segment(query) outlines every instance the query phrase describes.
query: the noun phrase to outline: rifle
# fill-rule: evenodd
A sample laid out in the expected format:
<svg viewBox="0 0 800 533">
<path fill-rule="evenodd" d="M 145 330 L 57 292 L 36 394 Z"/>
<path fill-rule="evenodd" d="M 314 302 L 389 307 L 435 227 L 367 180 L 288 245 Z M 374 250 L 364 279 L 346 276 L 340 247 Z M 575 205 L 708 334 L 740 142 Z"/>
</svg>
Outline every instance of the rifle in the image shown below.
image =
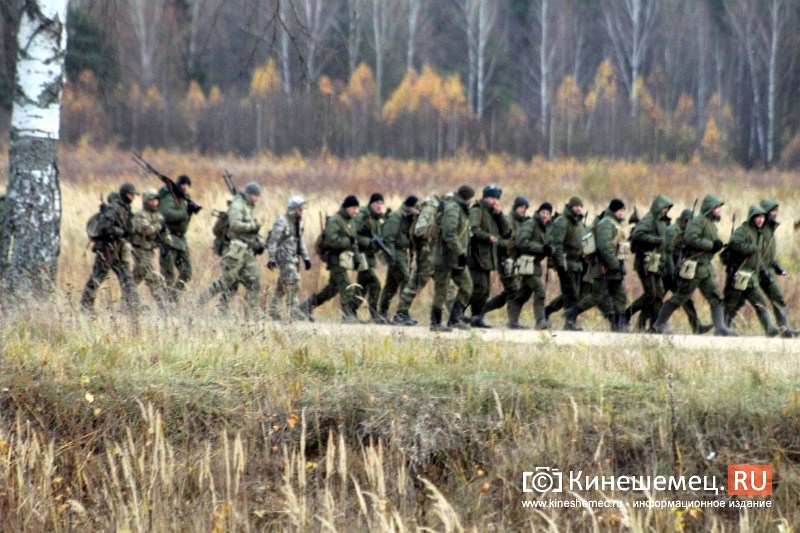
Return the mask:
<svg viewBox="0 0 800 533">
<path fill-rule="evenodd" d="M 232 195 L 235 196 L 238 191 L 234 183 L 233 182 L 231 173 L 227 169 L 223 173 L 223 179 L 227 187 Z"/>
<path fill-rule="evenodd" d="M 190 216 L 199 212 L 203 208 L 193 201 L 190 197 L 181 187 L 177 186 L 173 180 L 160 172 L 142 158 L 140 154 L 134 152 L 132 159 L 141 167 L 148 172 L 153 174 L 159 178 L 165 185 L 170 193 L 177 202 L 180 198 L 187 202 L 187 211 Z"/>
<path fill-rule="evenodd" d="M 389 263 L 394 263 L 395 259 L 395 255 L 394 254 L 386 243 L 384 239 L 378 234 L 372 233 L 371 238 L 372 242 L 389 258 Z"/>
<path fill-rule="evenodd" d="M 688 228 L 688 224 L 692 222 L 690 220 L 686 225 L 683 230 L 683 234 L 681 242 L 680 249 L 678 256 L 678 260 L 675 266 L 676 268 L 675 273 L 676 281 L 678 277 L 678 273 L 680 270 L 680 266 L 685 256 L 686 252 L 686 232 Z M 696 208 L 698 202 L 698 198 L 695 198 L 693 205 L 692 212 L 692 220 L 694 219 Z"/>
<path fill-rule="evenodd" d="M 637 207 L 638 206 L 634 205 L 634 209 L 628 220 L 629 225 L 634 225 L 639 223 L 640 219 L 638 212 Z"/>
</svg>

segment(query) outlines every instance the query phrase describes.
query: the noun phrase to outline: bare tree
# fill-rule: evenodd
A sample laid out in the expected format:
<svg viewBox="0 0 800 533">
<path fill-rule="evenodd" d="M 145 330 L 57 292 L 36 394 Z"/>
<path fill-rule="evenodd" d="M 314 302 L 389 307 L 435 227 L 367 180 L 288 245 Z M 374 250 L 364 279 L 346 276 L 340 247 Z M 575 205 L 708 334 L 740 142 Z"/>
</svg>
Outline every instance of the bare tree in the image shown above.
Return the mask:
<svg viewBox="0 0 800 533">
<path fill-rule="evenodd" d="M 162 35 L 161 25 L 164 24 L 167 5 L 167 0 L 125 0 L 133 32 L 136 39 L 139 64 L 140 68 L 139 77 L 144 88 L 150 85 L 155 81 L 155 64 L 158 60 L 158 48 Z"/>
<path fill-rule="evenodd" d="M 372 43 L 375 53 L 375 68 L 376 96 L 378 103 L 382 102 L 383 85 L 384 77 L 386 55 L 388 50 L 388 46 L 393 36 L 394 29 L 393 20 L 397 12 L 397 2 L 390 0 L 371 0 L 372 6 Z"/>
<path fill-rule="evenodd" d="M 497 3 L 490 0 L 460 0 L 460 6 L 465 17 L 465 26 L 467 37 L 468 63 L 468 101 L 473 112 L 480 120 L 485 109 L 485 95 L 488 82 L 492 75 L 494 64 L 493 57 L 487 59 L 489 42 L 495 24 L 497 13 Z"/>
<path fill-rule="evenodd" d="M 44 296 L 55 288 L 58 256 L 60 251 L 61 200 L 58 166 L 58 154 L 61 99 L 64 81 L 64 64 L 67 34 L 66 28 L 67 0 L 29 0 L 24 4 L 17 37 L 18 49 L 16 72 L 16 87 L 12 112 L 9 152 L 9 185 L 3 231 L 0 240 L 0 270 L 5 290 L 12 294 Z"/>
<path fill-rule="evenodd" d="M 659 6 L 659 0 L 603 0 L 602 5 L 602 13 L 605 27 L 611 41 L 615 57 L 622 75 L 622 79 L 630 95 L 631 107 L 631 115 L 636 116 L 638 103 L 637 84 L 643 63 L 646 57 L 653 35 L 653 29 L 656 23 Z"/>
<path fill-rule="evenodd" d="M 552 157 L 554 146 L 550 137 L 550 113 L 553 84 L 556 75 L 555 70 L 556 53 L 558 49 L 559 29 L 558 11 L 554 9 L 553 3 L 549 0 L 538 0 L 534 6 L 533 37 L 536 43 L 535 56 L 531 70 L 531 75 L 538 87 L 539 107 L 539 125 L 540 135 L 545 144 L 549 157 Z"/>
<path fill-rule="evenodd" d="M 323 66 L 319 53 L 322 44 L 327 37 L 333 22 L 333 11 L 330 7 L 331 2 L 324 0 L 292 0 L 296 3 L 300 3 L 300 9 L 295 17 L 298 21 L 302 33 L 305 39 L 305 60 L 307 75 L 307 88 L 312 87 L 319 77 Z"/>
<path fill-rule="evenodd" d="M 345 33 L 348 58 L 348 73 L 350 77 L 357 67 L 360 55 L 360 51 L 363 32 L 363 20 L 365 0 L 347 0 L 347 5 L 348 15 L 346 19 L 347 28 Z"/>
<path fill-rule="evenodd" d="M 414 68 L 417 34 L 419 25 L 420 13 L 422 6 L 424 0 L 408 0 L 408 41 L 406 61 L 406 69 L 408 70 Z"/>
</svg>

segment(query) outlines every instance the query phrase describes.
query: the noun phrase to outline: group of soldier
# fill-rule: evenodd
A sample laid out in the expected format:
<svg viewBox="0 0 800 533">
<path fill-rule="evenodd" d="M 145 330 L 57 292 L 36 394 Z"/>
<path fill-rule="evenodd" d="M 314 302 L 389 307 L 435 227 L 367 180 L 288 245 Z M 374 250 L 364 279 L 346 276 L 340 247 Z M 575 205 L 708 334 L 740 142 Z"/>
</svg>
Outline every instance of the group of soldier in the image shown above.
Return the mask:
<svg viewBox="0 0 800 533">
<path fill-rule="evenodd" d="M 702 200 L 699 214 L 685 208 L 673 224 L 669 216 L 674 203 L 664 195 L 656 196 L 646 216 L 626 221 L 626 203 L 616 198 L 589 224 L 581 197 L 571 196 L 560 214 L 546 201 L 529 216 L 529 199 L 518 195 L 507 213 L 501 208 L 502 189 L 492 185 L 484 187 L 478 200 L 474 188 L 466 184 L 446 195 L 408 196 L 396 210 L 387 210 L 381 193 L 373 193 L 364 207 L 354 195 L 347 196 L 336 213 L 328 217 L 313 248 L 330 273 L 326 287 L 299 303 L 300 268 L 312 269 L 311 256 L 304 239 L 304 198 L 290 197 L 286 213 L 277 218 L 265 242 L 260 236 L 261 224 L 252 213 L 261 196 L 261 187 L 253 181 L 230 200 L 220 238 L 221 276 L 197 298 L 200 306 L 219 295 L 221 308 L 226 308 L 241 284 L 245 290 L 245 310 L 256 317 L 261 288 L 257 256 L 267 251 L 266 268 L 280 271 L 268 310 L 270 318 L 281 320 L 284 301 L 290 320 L 313 320 L 313 310 L 338 295 L 341 314 L 345 323 L 359 323 L 358 308 L 366 303 L 371 321 L 380 324 L 416 325 L 409 311 L 416 296 L 433 278 L 434 294 L 430 312 L 430 330 L 444 332 L 457 328 L 489 328 L 487 314 L 506 306 L 509 329 L 528 329 L 520 320 L 521 310 L 532 297 L 536 330 L 551 329 L 550 316 L 563 310 L 565 330 L 580 330 L 576 320 L 583 313 L 597 306 L 614 332 L 630 331 L 633 316 L 637 315 L 635 330 L 668 334 L 668 320 L 679 307 L 685 311 L 694 334 L 738 335 L 730 324 L 746 302 L 751 303 L 767 336 L 797 336 L 798 332 L 789 326 L 786 304 L 776 278 L 787 274 L 776 260 L 775 231 L 778 225 L 779 204 L 769 199 L 751 207 L 747 217 L 726 245 L 718 238 L 717 225 L 724 202 L 711 193 Z M 96 262 L 80 302 L 91 313 L 98 285 L 113 271 L 119 279 L 127 307 L 134 313 L 140 306 L 136 285 L 145 280 L 159 308 L 176 305 L 192 274 L 185 234 L 192 215 L 186 201 L 192 180 L 182 175 L 176 182 L 185 195 L 175 195 L 166 187 L 142 192 L 142 209 L 133 215 L 131 205 L 138 192 L 132 184 L 124 184 L 100 212 L 99 237 L 93 239 Z M 640 280 L 644 292 L 629 306 L 624 281 L 631 267 Z M 711 307 L 712 324 L 702 324 L 691 299 L 698 288 Z M 724 290 L 720 290 L 712 259 L 720 253 L 726 270 Z M 557 276 L 561 293 L 546 304 L 547 282 L 553 270 Z M 503 291 L 491 297 L 491 280 L 494 273 L 499 279 Z M 380 260 L 388 265 L 383 285 L 376 270 Z M 396 295 L 399 301 L 393 318 L 388 311 Z M 160 274 L 155 269 L 156 251 L 160 251 Z"/>
</svg>

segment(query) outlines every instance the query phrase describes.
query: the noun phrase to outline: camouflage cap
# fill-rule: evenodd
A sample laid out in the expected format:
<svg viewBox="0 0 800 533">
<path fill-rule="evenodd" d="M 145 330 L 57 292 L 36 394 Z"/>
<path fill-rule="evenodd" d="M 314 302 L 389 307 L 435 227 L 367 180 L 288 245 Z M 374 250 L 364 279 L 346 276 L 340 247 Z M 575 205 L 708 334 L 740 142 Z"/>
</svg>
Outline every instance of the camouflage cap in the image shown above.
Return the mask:
<svg viewBox="0 0 800 533">
<path fill-rule="evenodd" d="M 287 207 L 289 211 L 293 211 L 306 205 L 305 199 L 301 196 L 292 196 L 288 201 Z"/>
<path fill-rule="evenodd" d="M 154 199 L 158 199 L 159 198 L 157 190 L 153 188 L 147 188 L 143 191 L 142 196 L 143 202 L 146 202 Z"/>
<path fill-rule="evenodd" d="M 576 206 L 583 206 L 583 202 L 581 198 L 577 196 L 572 196 L 574 197 L 571 197 L 566 205 L 569 208 Z"/>
</svg>

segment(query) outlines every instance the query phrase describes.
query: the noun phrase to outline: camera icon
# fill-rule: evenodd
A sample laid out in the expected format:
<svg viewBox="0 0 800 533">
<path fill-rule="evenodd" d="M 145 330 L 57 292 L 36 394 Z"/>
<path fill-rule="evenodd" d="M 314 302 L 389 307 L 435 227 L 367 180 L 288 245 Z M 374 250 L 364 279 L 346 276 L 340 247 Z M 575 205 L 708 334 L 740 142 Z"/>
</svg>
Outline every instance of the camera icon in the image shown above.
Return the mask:
<svg viewBox="0 0 800 533">
<path fill-rule="evenodd" d="M 554 492 L 562 492 L 563 478 L 563 473 L 557 469 L 549 467 L 536 467 L 534 471 L 523 472 L 522 485 L 522 492 L 537 492 L 541 493 Z"/>
</svg>

